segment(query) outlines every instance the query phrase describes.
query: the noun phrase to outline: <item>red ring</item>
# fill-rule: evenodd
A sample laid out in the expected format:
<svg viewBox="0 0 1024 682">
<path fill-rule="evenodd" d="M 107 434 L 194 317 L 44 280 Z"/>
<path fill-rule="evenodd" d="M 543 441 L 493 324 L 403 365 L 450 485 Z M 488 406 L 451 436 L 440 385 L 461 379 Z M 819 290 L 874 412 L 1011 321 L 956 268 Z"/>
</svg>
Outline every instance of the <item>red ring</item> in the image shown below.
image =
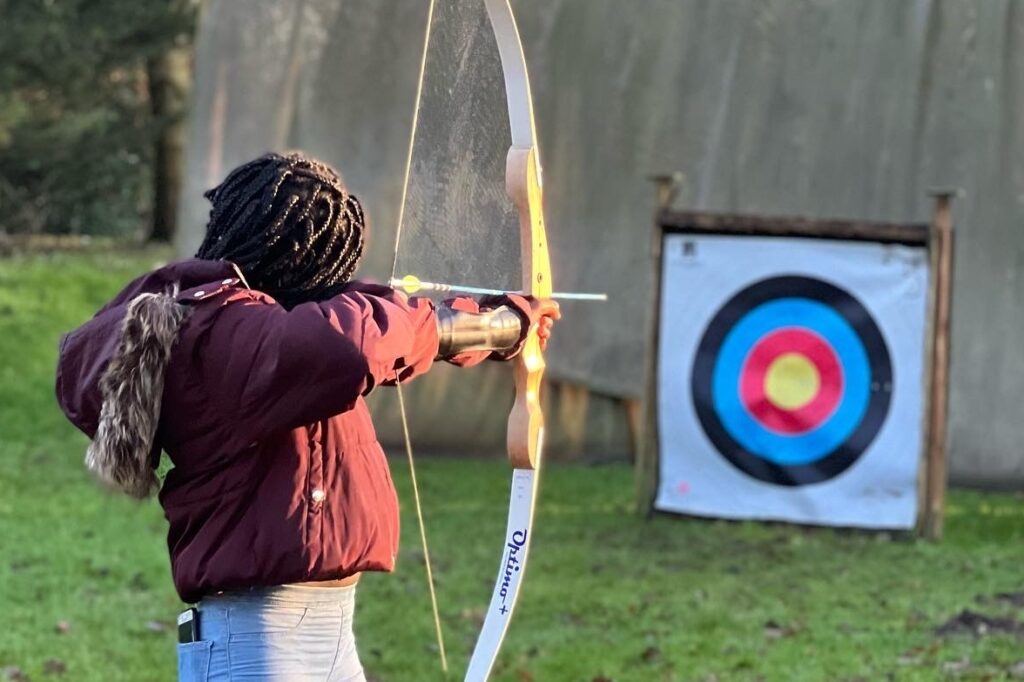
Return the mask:
<svg viewBox="0 0 1024 682">
<path fill-rule="evenodd" d="M 745 360 L 740 373 L 740 396 L 743 404 L 751 415 L 763 426 L 772 431 L 787 435 L 796 435 L 812 430 L 828 419 L 836 409 L 842 396 L 844 385 L 843 373 L 836 354 L 827 341 L 809 329 L 791 327 L 777 330 L 763 337 L 752 347 Z M 777 406 L 766 395 L 764 389 L 765 375 L 776 358 L 785 353 L 800 353 L 814 364 L 819 374 L 819 389 L 813 398 L 803 406 L 790 410 Z"/>
</svg>

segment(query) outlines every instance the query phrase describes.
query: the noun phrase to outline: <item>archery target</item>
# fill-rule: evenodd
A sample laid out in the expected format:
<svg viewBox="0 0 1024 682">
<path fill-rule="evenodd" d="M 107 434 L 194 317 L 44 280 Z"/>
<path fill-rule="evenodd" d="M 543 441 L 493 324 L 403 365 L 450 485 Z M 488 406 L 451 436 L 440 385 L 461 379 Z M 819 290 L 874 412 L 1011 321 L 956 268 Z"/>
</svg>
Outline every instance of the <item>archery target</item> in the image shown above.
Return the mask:
<svg viewBox="0 0 1024 682">
<path fill-rule="evenodd" d="M 661 478 L 656 508 L 707 515 L 900 528 L 913 526 L 916 513 L 916 475 L 921 444 L 921 402 L 927 260 L 925 248 L 791 238 L 670 235 L 665 238 L 658 381 Z"/>
<path fill-rule="evenodd" d="M 698 347 L 691 379 L 694 405 L 703 429 L 718 451 L 742 471 L 763 481 L 784 485 L 800 485 L 830 479 L 851 466 L 876 436 L 888 411 L 892 374 L 886 343 L 867 310 L 849 293 L 820 279 L 798 276 L 780 276 L 752 283 L 726 302 L 708 325 Z"/>
</svg>

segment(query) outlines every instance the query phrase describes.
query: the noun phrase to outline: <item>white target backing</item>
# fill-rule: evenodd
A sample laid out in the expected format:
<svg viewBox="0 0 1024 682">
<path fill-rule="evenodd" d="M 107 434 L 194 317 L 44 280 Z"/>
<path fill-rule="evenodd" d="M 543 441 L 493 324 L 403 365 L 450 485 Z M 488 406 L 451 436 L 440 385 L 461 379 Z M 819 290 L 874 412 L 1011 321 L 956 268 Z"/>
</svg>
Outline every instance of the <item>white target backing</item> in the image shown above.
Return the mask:
<svg viewBox="0 0 1024 682">
<path fill-rule="evenodd" d="M 916 519 L 917 477 L 921 447 L 922 378 L 927 286 L 926 248 L 821 239 L 673 234 L 665 236 L 660 319 L 658 393 L 660 470 L 656 509 L 727 518 L 750 518 L 875 528 L 912 528 Z"/>
</svg>

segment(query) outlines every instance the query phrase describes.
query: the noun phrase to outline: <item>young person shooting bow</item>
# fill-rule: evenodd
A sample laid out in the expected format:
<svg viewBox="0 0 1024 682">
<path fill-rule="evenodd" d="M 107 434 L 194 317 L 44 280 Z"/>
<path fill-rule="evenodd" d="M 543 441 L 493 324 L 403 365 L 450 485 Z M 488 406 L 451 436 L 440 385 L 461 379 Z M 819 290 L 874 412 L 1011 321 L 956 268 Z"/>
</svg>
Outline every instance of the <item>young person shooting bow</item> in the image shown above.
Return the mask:
<svg viewBox="0 0 1024 682">
<path fill-rule="evenodd" d="M 455 299 L 439 305 L 384 286 L 351 281 L 363 252 L 366 223 L 362 207 L 330 167 L 306 156 L 268 154 L 241 166 L 205 196 L 213 203 L 206 236 L 194 259 L 171 263 L 133 281 L 92 319 L 63 338 L 57 376 L 57 396 L 66 416 L 92 439 L 86 465 L 102 482 L 140 499 L 157 492 L 169 524 L 168 541 L 173 581 L 182 600 L 198 605 L 182 619 L 183 643 L 179 645 L 179 680 L 364 680 L 352 630 L 355 585 L 362 571 L 393 571 L 399 540 L 398 504 L 386 461 L 363 398 L 378 386 L 410 381 L 440 359 L 460 366 L 513 358 L 532 327 L 544 346 L 559 315 L 556 304 L 513 295 Z M 174 465 L 161 482 L 155 473 L 162 451 Z"/>
</svg>

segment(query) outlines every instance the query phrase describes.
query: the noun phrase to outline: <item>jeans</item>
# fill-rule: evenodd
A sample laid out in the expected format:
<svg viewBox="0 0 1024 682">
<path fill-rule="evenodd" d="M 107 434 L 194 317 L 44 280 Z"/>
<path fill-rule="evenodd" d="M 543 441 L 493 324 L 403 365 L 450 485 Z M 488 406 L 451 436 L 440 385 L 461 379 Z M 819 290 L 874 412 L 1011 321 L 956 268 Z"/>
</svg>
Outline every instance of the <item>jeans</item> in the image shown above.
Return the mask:
<svg viewBox="0 0 1024 682">
<path fill-rule="evenodd" d="M 366 682 L 358 656 L 352 626 L 356 586 L 336 588 L 287 585 L 240 592 L 225 593 L 205 598 L 198 606 L 198 641 L 178 645 L 178 682 L 296 681 L 323 682 Z"/>
</svg>

